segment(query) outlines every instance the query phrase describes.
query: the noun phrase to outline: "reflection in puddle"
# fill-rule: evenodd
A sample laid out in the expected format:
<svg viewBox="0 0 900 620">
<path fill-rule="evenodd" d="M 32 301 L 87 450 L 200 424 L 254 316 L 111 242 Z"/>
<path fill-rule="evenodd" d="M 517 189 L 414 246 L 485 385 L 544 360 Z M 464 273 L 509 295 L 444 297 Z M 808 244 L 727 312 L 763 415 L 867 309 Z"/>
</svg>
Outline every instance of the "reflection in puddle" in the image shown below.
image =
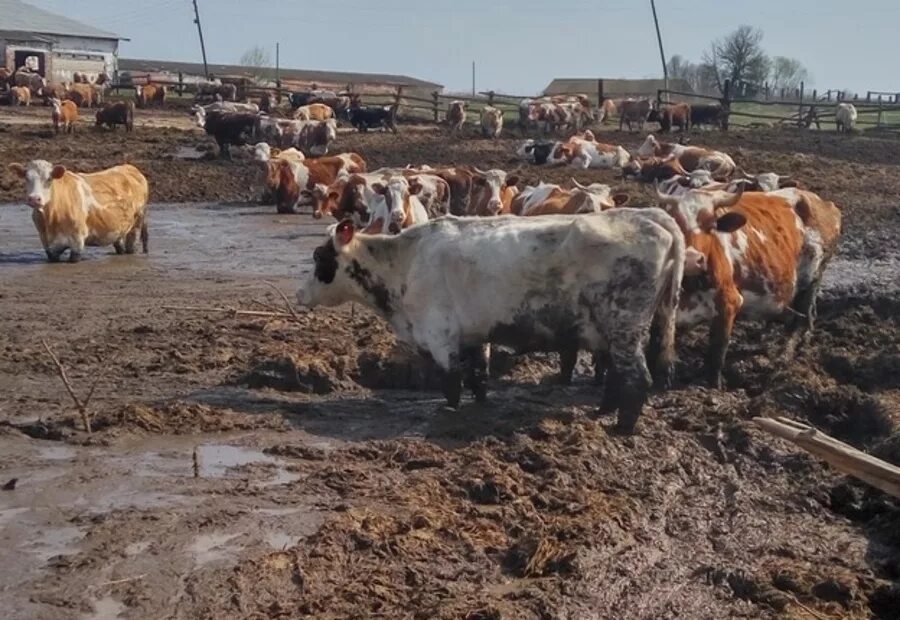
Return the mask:
<svg viewBox="0 0 900 620">
<path fill-rule="evenodd" d="M 197 447 L 200 464 L 200 476 L 216 478 L 226 476 L 227 469 L 257 463 L 277 463 L 276 459 L 258 450 L 243 447 L 228 445 L 206 444 Z"/>
</svg>

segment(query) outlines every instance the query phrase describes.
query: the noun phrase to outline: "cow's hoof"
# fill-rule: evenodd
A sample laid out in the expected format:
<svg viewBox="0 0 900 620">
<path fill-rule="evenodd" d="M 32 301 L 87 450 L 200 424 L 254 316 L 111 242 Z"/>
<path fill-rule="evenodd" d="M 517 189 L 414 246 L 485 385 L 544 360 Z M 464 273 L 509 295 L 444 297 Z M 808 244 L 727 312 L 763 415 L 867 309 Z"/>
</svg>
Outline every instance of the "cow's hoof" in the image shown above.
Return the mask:
<svg viewBox="0 0 900 620">
<path fill-rule="evenodd" d="M 78 263 L 81 259 L 81 254 L 78 252 L 70 252 L 68 263 Z"/>
</svg>

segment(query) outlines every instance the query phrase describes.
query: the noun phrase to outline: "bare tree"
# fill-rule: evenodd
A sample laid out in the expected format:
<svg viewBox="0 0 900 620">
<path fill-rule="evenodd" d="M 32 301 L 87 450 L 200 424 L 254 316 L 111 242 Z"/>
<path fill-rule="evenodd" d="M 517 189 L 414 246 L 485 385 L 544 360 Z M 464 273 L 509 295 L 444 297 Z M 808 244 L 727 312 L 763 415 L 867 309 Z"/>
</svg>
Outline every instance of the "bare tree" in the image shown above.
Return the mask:
<svg viewBox="0 0 900 620">
<path fill-rule="evenodd" d="M 243 66 L 261 68 L 268 68 L 272 66 L 271 56 L 268 50 L 258 45 L 257 45 L 244 52 L 240 58 L 239 64 Z"/>
<path fill-rule="evenodd" d="M 667 64 L 667 69 L 670 77 L 685 80 L 694 92 L 701 93 L 710 93 L 714 92 L 716 85 L 714 77 L 714 73 L 708 65 L 704 63 L 695 63 L 687 60 L 680 55 L 673 55 Z"/>
<path fill-rule="evenodd" d="M 781 56 L 777 56 L 772 59 L 772 67 L 770 79 L 773 89 L 777 91 L 783 88 L 787 90 L 792 91 L 799 88 L 800 82 L 811 83 L 811 76 L 808 71 L 800 61 L 796 59 Z"/>
<path fill-rule="evenodd" d="M 761 30 L 742 24 L 738 29 L 721 39 L 714 41 L 703 57 L 703 62 L 711 67 L 716 86 L 721 93 L 724 89 L 724 82 L 729 79 L 736 88 L 747 87 L 758 89 L 769 74 L 770 62 L 761 45 L 763 34 Z"/>
</svg>

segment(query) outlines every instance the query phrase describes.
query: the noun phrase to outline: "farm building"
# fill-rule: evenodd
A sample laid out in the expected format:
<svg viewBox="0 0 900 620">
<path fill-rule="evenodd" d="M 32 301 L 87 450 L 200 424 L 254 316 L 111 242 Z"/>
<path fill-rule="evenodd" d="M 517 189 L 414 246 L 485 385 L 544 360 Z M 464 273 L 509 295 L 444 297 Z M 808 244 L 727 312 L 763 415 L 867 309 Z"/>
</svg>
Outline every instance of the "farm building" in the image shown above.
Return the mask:
<svg viewBox="0 0 900 620">
<path fill-rule="evenodd" d="M 349 87 L 354 91 L 374 94 L 395 92 L 397 87 L 403 85 L 405 93 L 425 97 L 436 91 L 442 91 L 443 85 L 403 75 L 380 74 L 292 69 L 280 68 L 278 74 L 282 87 L 292 90 L 302 90 L 314 87 L 332 90 L 343 90 Z M 119 64 L 119 78 L 124 85 L 132 81 L 139 83 L 147 81 L 194 83 L 205 80 L 203 64 L 197 63 L 128 59 L 120 59 Z M 238 83 L 247 81 L 274 85 L 276 69 L 234 65 L 208 64 L 210 77 Z"/>
<path fill-rule="evenodd" d="M 101 73 L 114 74 L 117 69 L 118 42 L 125 39 L 117 35 L 51 12 L 42 10 L 18 0 L 0 0 L 0 52 L 4 67 L 10 71 L 14 71 L 24 66 L 53 82 L 71 81 L 75 72 L 85 73 L 92 78 Z"/>
<path fill-rule="evenodd" d="M 657 91 L 666 87 L 663 79 L 617 79 L 595 78 L 559 78 L 553 80 L 543 91 L 543 95 L 586 94 L 592 98 L 596 98 L 598 91 L 598 80 L 603 79 L 603 90 L 605 98 L 619 98 L 630 97 L 656 99 Z M 682 79 L 669 79 L 669 89 L 689 93 L 694 92 L 687 81 Z"/>
</svg>

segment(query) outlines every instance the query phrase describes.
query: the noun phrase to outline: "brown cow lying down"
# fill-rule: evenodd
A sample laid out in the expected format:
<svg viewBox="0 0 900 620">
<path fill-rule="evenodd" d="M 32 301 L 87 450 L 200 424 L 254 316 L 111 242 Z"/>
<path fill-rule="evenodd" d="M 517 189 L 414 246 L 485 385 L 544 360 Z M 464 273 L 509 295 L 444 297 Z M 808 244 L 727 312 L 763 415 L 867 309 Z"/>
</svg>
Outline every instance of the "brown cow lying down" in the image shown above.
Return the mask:
<svg viewBox="0 0 900 620">
<path fill-rule="evenodd" d="M 65 251 L 69 250 L 69 262 L 78 262 L 85 246 L 113 246 L 117 253 L 134 253 L 138 233 L 141 239 L 144 254 L 148 252 L 147 207 L 149 192 L 147 180 L 137 168 L 128 164 L 89 174 L 81 174 L 68 171 L 63 165 L 55 165 L 43 160 L 34 160 L 24 166 L 18 163 L 10 164 L 10 169 L 26 180 L 27 191 L 26 202 L 32 209 L 33 219 L 49 261 L 57 262 Z"/>
</svg>

